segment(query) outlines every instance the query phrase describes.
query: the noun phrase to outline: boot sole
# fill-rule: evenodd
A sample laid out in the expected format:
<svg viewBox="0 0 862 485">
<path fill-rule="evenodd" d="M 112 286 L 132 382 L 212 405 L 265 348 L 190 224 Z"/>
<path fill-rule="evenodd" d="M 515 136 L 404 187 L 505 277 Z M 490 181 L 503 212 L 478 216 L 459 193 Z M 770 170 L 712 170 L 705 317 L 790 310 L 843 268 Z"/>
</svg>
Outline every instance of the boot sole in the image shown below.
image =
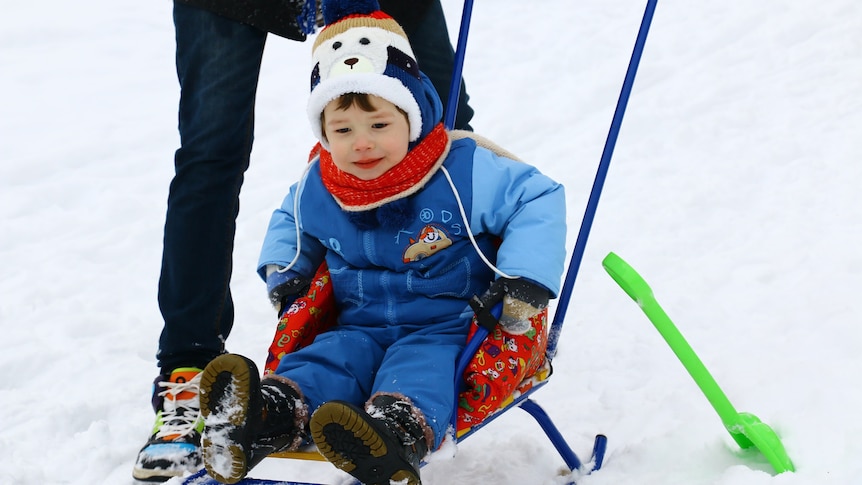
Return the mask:
<svg viewBox="0 0 862 485">
<path fill-rule="evenodd" d="M 248 455 L 245 449 L 250 445 L 243 442 L 247 440 L 243 433 L 247 422 L 251 389 L 259 379 L 256 372 L 246 359 L 238 355 L 226 354 L 214 359 L 204 370 L 201 379 L 200 406 L 205 425 L 202 440 L 202 456 L 207 473 L 220 482 L 228 484 L 235 484 L 244 478 L 248 472 Z"/>
<path fill-rule="evenodd" d="M 421 485 L 420 479 L 411 466 L 395 449 L 389 450 L 384 438 L 365 412 L 348 403 L 332 401 L 321 405 L 312 416 L 309 425 L 312 438 L 323 456 L 338 468 L 350 474 L 366 485 L 389 485 L 391 481 L 408 485 Z"/>
</svg>

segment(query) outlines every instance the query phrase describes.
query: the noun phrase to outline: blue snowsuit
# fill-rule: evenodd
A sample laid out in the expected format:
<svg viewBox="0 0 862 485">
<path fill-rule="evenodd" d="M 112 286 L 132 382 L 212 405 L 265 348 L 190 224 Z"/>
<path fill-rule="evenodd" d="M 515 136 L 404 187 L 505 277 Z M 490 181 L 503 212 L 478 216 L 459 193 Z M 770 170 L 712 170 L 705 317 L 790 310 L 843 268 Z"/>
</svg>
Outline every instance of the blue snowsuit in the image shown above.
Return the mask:
<svg viewBox="0 0 862 485">
<path fill-rule="evenodd" d="M 267 264 L 288 266 L 300 249 L 300 255 L 291 269 L 310 278 L 324 259 L 328 265 L 339 314 L 338 326 L 318 336 L 313 344 L 283 357 L 276 372 L 298 384 L 311 410 L 330 400 L 341 399 L 361 407 L 374 393 L 406 395 L 424 414 L 438 446 L 445 435 L 455 405 L 454 380 L 456 358 L 465 345 L 472 313 L 467 301 L 474 295 L 483 295 L 495 277 L 471 243 L 456 197 L 441 168 L 422 189 L 410 197 L 411 218 L 401 227 L 377 227 L 366 231 L 356 226 L 323 185 L 318 161 L 314 160 L 303 180 L 293 186 L 279 209 L 272 216 L 259 261 L 259 272 L 264 278 Z M 527 164 L 502 157 L 468 139 L 454 140 L 443 166 L 450 174 L 479 249 L 502 273 L 527 278 L 547 288 L 555 297 L 559 291 L 565 256 L 565 201 L 563 187 Z M 297 217 L 302 239 L 297 243 Z M 298 213 L 294 213 L 295 199 L 298 195 Z"/>
</svg>

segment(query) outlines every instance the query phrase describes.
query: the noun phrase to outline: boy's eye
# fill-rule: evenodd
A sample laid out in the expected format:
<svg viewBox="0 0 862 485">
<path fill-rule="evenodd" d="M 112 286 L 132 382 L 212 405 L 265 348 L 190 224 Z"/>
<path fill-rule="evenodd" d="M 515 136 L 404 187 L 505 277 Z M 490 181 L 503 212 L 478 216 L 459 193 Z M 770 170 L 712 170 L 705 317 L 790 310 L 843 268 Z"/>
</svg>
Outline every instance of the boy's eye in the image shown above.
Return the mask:
<svg viewBox="0 0 862 485">
<path fill-rule="evenodd" d="M 388 127 L 388 123 L 382 122 L 378 122 L 380 123 L 375 123 L 371 126 L 376 129 L 381 129 L 386 127 L 387 125 Z"/>
<path fill-rule="evenodd" d="M 336 132 L 334 133 L 344 134 L 349 132 L 350 130 L 350 128 L 338 128 L 334 130 Z"/>
</svg>

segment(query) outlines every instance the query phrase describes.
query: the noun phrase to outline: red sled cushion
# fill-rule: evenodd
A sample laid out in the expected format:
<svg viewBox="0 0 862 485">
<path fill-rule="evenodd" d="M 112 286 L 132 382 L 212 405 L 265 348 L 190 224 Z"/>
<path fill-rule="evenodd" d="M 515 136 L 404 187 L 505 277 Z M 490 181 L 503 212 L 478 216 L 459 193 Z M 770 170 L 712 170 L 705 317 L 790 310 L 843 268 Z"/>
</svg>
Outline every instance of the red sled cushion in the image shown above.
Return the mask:
<svg viewBox="0 0 862 485">
<path fill-rule="evenodd" d="M 487 337 L 464 371 L 466 388 L 459 396 L 459 409 L 457 432 L 459 436 L 510 402 L 517 393 L 526 392 L 533 384 L 529 378 L 535 375 L 542 369 L 547 345 L 547 308 L 531 319 L 531 329 L 523 335 L 514 335 L 506 333 L 498 325 Z M 475 332 L 477 325 L 474 319 L 470 336 Z"/>
<path fill-rule="evenodd" d="M 297 299 L 283 314 L 279 320 L 274 337 L 269 349 L 263 373 L 266 375 L 275 372 L 282 357 L 288 353 L 293 352 L 310 344 L 318 334 L 328 330 L 336 324 L 337 315 L 331 282 L 327 266 L 324 262 L 318 269 L 306 295 Z"/>
<path fill-rule="evenodd" d="M 531 319 L 531 329 L 523 335 L 513 335 L 503 332 L 499 326 L 487 337 L 464 371 L 465 389 L 459 396 L 459 409 L 457 432 L 459 436 L 509 403 L 515 396 L 528 390 L 534 381 L 532 377 L 538 375 L 540 381 L 547 376 L 548 369 L 544 367 L 547 342 L 547 308 Z M 279 320 L 273 340 L 269 348 L 263 375 L 274 373 L 284 355 L 309 345 L 317 335 L 332 328 L 337 323 L 337 313 L 328 269 L 324 262 L 318 270 L 306 295 L 297 299 Z M 471 327 L 470 338 L 475 332 L 477 326 L 475 318 Z"/>
</svg>

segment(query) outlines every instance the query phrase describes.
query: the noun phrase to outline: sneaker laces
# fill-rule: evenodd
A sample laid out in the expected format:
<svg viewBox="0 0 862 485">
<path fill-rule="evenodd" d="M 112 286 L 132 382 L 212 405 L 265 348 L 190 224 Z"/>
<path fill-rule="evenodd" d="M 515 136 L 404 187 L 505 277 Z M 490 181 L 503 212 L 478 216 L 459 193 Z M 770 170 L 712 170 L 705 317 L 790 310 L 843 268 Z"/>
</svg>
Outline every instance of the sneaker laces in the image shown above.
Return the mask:
<svg viewBox="0 0 862 485">
<path fill-rule="evenodd" d="M 168 439 L 174 439 L 191 434 L 195 430 L 200 417 L 199 389 L 202 372 L 187 382 L 181 382 L 161 381 L 158 386 L 166 388 L 158 394 L 165 399 L 161 416 L 162 424 L 156 434 L 155 438 Z M 179 398 L 184 393 L 189 397 L 183 399 Z"/>
</svg>

